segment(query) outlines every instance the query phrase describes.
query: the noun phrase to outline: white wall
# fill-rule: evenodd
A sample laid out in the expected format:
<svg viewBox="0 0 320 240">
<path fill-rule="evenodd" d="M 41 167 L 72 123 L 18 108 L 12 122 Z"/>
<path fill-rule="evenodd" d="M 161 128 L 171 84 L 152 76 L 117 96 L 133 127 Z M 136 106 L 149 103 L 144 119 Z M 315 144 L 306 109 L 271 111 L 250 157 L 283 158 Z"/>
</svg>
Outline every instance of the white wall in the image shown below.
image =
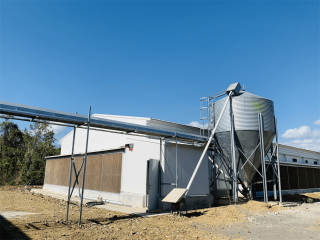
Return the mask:
<svg viewBox="0 0 320 240">
<path fill-rule="evenodd" d="M 101 131 L 91 130 L 89 132 L 89 137 L 88 152 L 98 151 L 103 150 L 109 149 L 118 148 L 122 146 L 125 146 L 125 142 L 126 136 L 123 134 L 105 132 Z M 86 143 L 87 129 L 78 128 L 76 131 L 75 150 L 75 154 L 80 153 L 84 153 L 85 151 Z M 61 155 L 67 155 L 71 154 L 73 135 L 73 131 L 61 140 Z"/>
<path fill-rule="evenodd" d="M 279 145 L 279 153 L 284 154 L 285 154 L 298 157 L 302 157 L 310 159 L 320 160 L 320 152 L 317 152 L 304 149 L 297 148 L 280 144 Z"/>
<path fill-rule="evenodd" d="M 159 159 L 160 154 L 159 141 L 154 140 L 140 137 L 132 137 L 128 136 L 126 140 L 126 144 L 133 143 L 134 145 L 133 151 L 129 151 L 127 148 L 123 158 L 122 169 L 122 175 L 121 192 L 127 192 L 141 194 L 146 194 L 146 188 L 147 166 L 147 161 L 150 159 Z"/>
</svg>

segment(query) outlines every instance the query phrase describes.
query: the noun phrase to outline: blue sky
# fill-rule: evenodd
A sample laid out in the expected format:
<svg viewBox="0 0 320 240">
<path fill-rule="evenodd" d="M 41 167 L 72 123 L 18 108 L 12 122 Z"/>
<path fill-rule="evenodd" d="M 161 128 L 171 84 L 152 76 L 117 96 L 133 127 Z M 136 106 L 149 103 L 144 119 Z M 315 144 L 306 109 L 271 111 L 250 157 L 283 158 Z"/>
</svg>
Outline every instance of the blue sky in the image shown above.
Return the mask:
<svg viewBox="0 0 320 240">
<path fill-rule="evenodd" d="M 86 114 L 91 104 L 93 113 L 124 115 L 156 118 L 186 124 L 199 120 L 199 98 L 210 95 L 227 88 L 230 83 L 241 82 L 256 94 L 274 100 L 281 142 L 291 145 L 320 151 L 320 117 L 320 38 L 319 34 L 320 16 L 319 1 L 0 1 L 0 100 L 64 111 Z M 67 133 L 67 129 L 55 128 L 59 138 Z M 21 124 L 22 129 L 27 124 Z"/>
</svg>

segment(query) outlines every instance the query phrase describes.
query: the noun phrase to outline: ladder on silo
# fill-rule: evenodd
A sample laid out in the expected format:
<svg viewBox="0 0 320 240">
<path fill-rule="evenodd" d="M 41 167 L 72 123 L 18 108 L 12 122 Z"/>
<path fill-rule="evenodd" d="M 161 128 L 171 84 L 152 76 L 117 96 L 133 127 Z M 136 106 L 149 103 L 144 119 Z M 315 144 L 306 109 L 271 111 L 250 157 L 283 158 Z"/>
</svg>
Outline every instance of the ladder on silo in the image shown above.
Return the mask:
<svg viewBox="0 0 320 240">
<path fill-rule="evenodd" d="M 209 137 L 210 126 L 211 118 L 211 110 L 212 98 L 210 97 L 203 97 L 201 98 L 200 99 L 200 135 Z"/>
</svg>

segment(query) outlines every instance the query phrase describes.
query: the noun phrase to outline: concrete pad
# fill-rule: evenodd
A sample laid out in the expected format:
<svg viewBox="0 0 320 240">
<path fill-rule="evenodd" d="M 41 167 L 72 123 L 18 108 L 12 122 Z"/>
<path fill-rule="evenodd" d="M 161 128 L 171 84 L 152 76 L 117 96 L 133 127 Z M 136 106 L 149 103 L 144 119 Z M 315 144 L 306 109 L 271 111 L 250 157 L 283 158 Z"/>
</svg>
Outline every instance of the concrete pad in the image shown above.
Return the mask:
<svg viewBox="0 0 320 240">
<path fill-rule="evenodd" d="M 40 214 L 38 213 L 22 212 L 6 211 L 0 211 L 0 216 L 5 217 L 3 218 L 10 219 L 17 218 L 23 216 L 34 214 Z"/>
</svg>

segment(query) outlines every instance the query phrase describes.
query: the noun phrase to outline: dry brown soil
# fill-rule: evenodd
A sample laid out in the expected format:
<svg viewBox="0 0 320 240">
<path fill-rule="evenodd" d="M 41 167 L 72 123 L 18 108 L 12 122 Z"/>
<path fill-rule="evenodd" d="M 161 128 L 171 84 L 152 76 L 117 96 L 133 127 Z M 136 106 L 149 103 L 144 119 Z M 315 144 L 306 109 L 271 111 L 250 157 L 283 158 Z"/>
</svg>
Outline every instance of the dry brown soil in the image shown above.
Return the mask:
<svg viewBox="0 0 320 240">
<path fill-rule="evenodd" d="M 105 209 L 83 206 L 82 226 L 78 226 L 79 210 L 79 206 L 71 205 L 68 222 L 65 221 L 66 207 L 66 202 L 42 195 L 33 193 L 23 189 L 23 187 L 2 186 L 0 189 L 0 211 L 28 212 L 38 213 L 7 220 L 1 217 L 0 232 L 0 239 L 117 239 L 221 239 L 250 239 L 251 230 L 247 227 L 251 226 L 255 220 L 261 215 L 271 214 L 275 215 L 285 211 L 283 207 L 273 206 L 260 202 L 254 201 L 250 201 L 241 205 L 231 205 L 190 211 L 181 217 L 169 214 L 165 215 L 150 217 L 142 217 L 135 215 L 110 211 Z M 253 240 L 255 235 L 251 235 Z M 313 228 L 309 231 L 315 231 Z"/>
</svg>

